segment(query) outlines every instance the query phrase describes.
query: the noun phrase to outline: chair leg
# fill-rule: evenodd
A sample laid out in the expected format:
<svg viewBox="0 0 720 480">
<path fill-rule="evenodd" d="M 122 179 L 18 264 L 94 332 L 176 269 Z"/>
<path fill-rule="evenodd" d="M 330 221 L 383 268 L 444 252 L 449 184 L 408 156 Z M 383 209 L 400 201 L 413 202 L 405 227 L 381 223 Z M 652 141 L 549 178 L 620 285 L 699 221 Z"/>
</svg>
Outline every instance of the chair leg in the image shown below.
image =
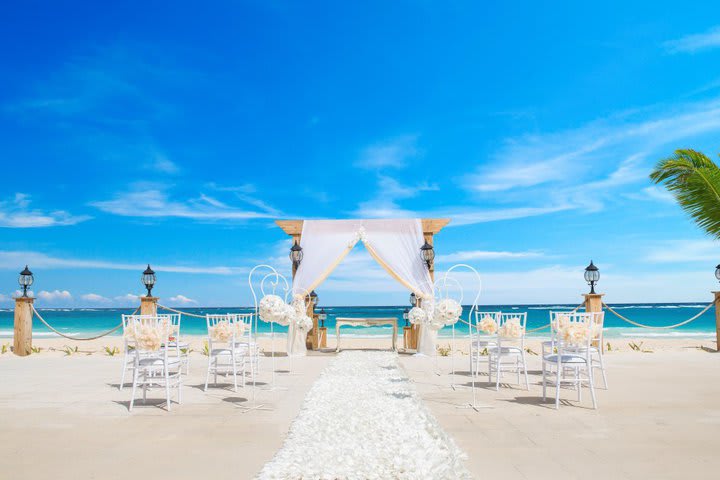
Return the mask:
<svg viewBox="0 0 720 480">
<path fill-rule="evenodd" d="M 496 358 L 496 371 L 495 369 L 496 377 L 496 391 L 499 391 L 499 387 L 501 374 L 501 356 L 498 354 Z"/>
<path fill-rule="evenodd" d="M 210 375 L 211 371 L 212 359 L 211 356 L 208 360 L 208 367 L 206 376 L 206 380 L 204 388 L 204 391 L 207 392 Z"/>
<path fill-rule="evenodd" d="M 562 367 L 560 363 L 557 364 L 556 379 L 556 391 L 555 406 L 556 410 L 559 409 L 560 391 L 561 377 L 561 373 Z"/>
<path fill-rule="evenodd" d="M 123 362 L 123 368 L 120 385 L 119 386 L 119 391 L 122 391 L 124 386 L 125 378 L 126 373 L 128 365 L 127 360 L 128 357 L 127 350 L 124 355 Z"/>
<path fill-rule="evenodd" d="M 129 409 L 129 411 L 132 411 L 134 404 L 134 399 L 135 399 L 138 376 L 138 372 L 136 368 L 134 368 L 133 371 L 133 382 L 131 398 Z"/>
<path fill-rule="evenodd" d="M 597 409 L 597 404 L 594 386 L 594 377 L 593 372 L 591 366 L 591 362 L 589 365 L 588 371 L 589 381 L 589 385 L 592 401 L 593 409 Z"/>
<path fill-rule="evenodd" d="M 170 385 L 169 370 L 166 365 L 164 369 L 165 371 L 165 376 L 164 374 L 165 380 L 166 399 L 167 405 L 167 412 L 171 411 Z"/>
<path fill-rule="evenodd" d="M 233 374 L 234 388 L 234 392 L 237 392 L 237 364 L 235 354 L 233 350 L 231 353 L 231 358 Z"/>
<path fill-rule="evenodd" d="M 598 356 L 600 368 L 603 380 L 603 387 L 606 391 L 608 389 L 608 385 L 607 380 L 606 373 L 604 365 L 603 354 L 599 352 L 598 351 Z"/>
<path fill-rule="evenodd" d="M 543 397 L 543 401 L 546 401 L 546 364 L 543 358 L 542 367 L 542 377 Z"/>
<path fill-rule="evenodd" d="M 522 366 L 525 379 L 526 390 L 529 391 L 529 380 L 527 370 L 527 366 L 526 362 L 525 353 L 524 351 L 521 352 Z"/>
<path fill-rule="evenodd" d="M 582 387 L 581 382 L 580 371 L 579 367 L 576 367 L 575 372 L 575 381 L 578 394 L 578 402 L 582 402 Z"/>
</svg>

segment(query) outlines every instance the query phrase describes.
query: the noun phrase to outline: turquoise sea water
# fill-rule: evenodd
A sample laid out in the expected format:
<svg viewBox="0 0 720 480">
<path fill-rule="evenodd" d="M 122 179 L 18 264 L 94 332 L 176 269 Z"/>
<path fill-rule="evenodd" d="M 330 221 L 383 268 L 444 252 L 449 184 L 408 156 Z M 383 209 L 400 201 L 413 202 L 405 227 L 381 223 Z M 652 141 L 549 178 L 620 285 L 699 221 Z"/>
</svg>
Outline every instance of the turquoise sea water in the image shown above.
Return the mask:
<svg viewBox="0 0 720 480">
<path fill-rule="evenodd" d="M 40 313 L 53 326 L 66 334 L 87 335 L 98 333 L 118 325 L 122 314 L 130 314 L 134 309 L 41 309 Z M 715 323 L 714 310 L 712 308 L 696 320 L 678 329 L 666 330 L 650 330 L 637 328 L 622 321 L 606 311 L 605 337 L 641 336 L 646 337 L 691 337 L 706 338 L 715 336 Z M 678 323 L 699 313 L 706 305 L 694 303 L 673 304 L 630 304 L 613 306 L 619 313 L 639 323 L 658 326 Z M 329 336 L 334 335 L 335 317 L 397 317 L 399 326 L 403 324 L 402 317 L 404 306 L 388 306 L 384 307 L 324 307 L 328 317 L 325 325 L 330 331 Z M 480 307 L 481 311 L 528 312 L 528 330 L 548 323 L 550 310 L 570 310 L 577 305 L 499 305 Z M 202 335 L 207 332 L 204 319 L 183 316 L 181 332 L 192 335 Z M 343 335 L 369 336 L 389 334 L 391 326 L 384 327 L 343 327 Z M 245 307 L 222 307 L 218 308 L 186 308 L 180 309 L 194 314 L 217 313 L 249 313 L 253 309 Z M 0 313 L 0 338 L 11 338 L 13 329 L 13 309 L 2 309 Z M 33 335 L 38 338 L 57 336 L 35 319 L 33 323 Z M 270 334 L 270 325 L 261 321 L 257 324 L 260 335 Z M 456 336 L 468 335 L 467 325 L 457 323 Z M 440 336 L 449 336 L 453 331 L 447 326 L 440 332 Z M 275 325 L 275 332 L 285 333 L 287 328 Z M 546 330 L 530 335 L 543 336 L 548 335 Z M 464 309 L 465 320 L 469 309 L 467 305 Z"/>
</svg>

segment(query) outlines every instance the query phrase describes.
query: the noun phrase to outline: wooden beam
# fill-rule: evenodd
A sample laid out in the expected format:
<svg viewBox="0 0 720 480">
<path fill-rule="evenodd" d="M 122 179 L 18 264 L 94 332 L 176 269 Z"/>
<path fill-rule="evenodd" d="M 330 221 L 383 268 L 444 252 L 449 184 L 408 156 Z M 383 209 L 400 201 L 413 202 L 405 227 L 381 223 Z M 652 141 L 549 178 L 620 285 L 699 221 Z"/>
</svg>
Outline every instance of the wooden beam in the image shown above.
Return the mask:
<svg viewBox="0 0 720 480">
<path fill-rule="evenodd" d="M 450 223 L 451 219 L 422 219 L 422 225 L 423 233 L 428 234 L 436 234 L 446 226 Z"/>
<path fill-rule="evenodd" d="M 301 235 L 304 221 L 302 220 L 275 220 L 275 223 L 287 234 L 291 236 Z"/>
<path fill-rule="evenodd" d="M 302 231 L 304 220 L 275 220 L 275 223 L 287 234 L 291 236 L 300 235 Z M 451 219 L 422 219 L 422 225 L 423 233 L 436 234 L 450 223 Z"/>
</svg>

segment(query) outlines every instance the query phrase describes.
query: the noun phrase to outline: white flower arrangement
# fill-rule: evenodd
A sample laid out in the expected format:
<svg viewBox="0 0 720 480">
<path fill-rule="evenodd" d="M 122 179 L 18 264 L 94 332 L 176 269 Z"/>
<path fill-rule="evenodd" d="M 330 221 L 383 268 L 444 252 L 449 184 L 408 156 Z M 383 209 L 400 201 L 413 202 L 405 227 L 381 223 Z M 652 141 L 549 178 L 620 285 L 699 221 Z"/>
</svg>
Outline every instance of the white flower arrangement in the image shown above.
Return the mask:
<svg viewBox="0 0 720 480">
<path fill-rule="evenodd" d="M 273 322 L 282 325 L 288 325 L 291 319 L 288 315 L 293 308 L 286 304 L 282 298 L 276 295 L 267 295 L 261 299 L 259 306 L 259 315 L 260 319 L 266 322 Z"/>
<path fill-rule="evenodd" d="M 241 337 L 245 334 L 247 325 L 242 321 L 236 321 L 234 325 L 235 333 L 236 337 Z"/>
<path fill-rule="evenodd" d="M 295 324 L 297 329 L 306 332 L 310 330 L 313 326 L 313 321 L 308 315 L 304 314 L 305 315 L 299 315 L 295 317 Z"/>
<path fill-rule="evenodd" d="M 560 338 L 567 344 L 575 346 L 581 346 L 587 343 L 590 332 L 588 325 L 582 322 L 569 322 L 558 330 Z"/>
<path fill-rule="evenodd" d="M 425 311 L 421 308 L 417 307 L 413 307 L 408 314 L 408 319 L 410 323 L 418 325 L 426 323 L 427 319 L 427 315 Z"/>
<path fill-rule="evenodd" d="M 496 333 L 498 329 L 497 321 L 490 315 L 485 315 L 481 320 L 478 325 L 478 329 L 483 332 L 489 335 L 492 335 Z"/>
<path fill-rule="evenodd" d="M 515 318 L 508 319 L 499 329 L 498 333 L 500 337 L 513 339 L 514 338 L 519 338 L 523 336 L 526 330 L 522 326 L 519 319 Z"/>
<path fill-rule="evenodd" d="M 162 341 L 162 334 L 159 328 L 153 325 L 141 324 L 135 324 L 135 339 L 139 350 L 148 351 L 157 351 L 160 349 Z"/>
<path fill-rule="evenodd" d="M 222 342 L 228 342 L 233 336 L 233 326 L 227 321 L 224 320 L 219 322 L 214 326 L 209 329 L 210 336 L 213 341 Z"/>
<path fill-rule="evenodd" d="M 445 298 L 437 303 L 435 307 L 434 314 L 435 323 L 439 324 L 442 326 L 455 324 L 462 314 L 462 307 L 455 299 Z"/>
</svg>

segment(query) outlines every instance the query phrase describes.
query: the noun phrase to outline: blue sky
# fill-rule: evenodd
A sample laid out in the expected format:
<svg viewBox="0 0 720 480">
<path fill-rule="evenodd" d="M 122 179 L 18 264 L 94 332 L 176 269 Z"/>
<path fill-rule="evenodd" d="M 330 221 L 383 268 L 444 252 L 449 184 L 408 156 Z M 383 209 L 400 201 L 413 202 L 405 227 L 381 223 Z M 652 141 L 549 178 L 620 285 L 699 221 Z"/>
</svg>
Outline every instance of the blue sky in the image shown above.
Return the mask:
<svg viewBox="0 0 720 480">
<path fill-rule="evenodd" d="M 251 1 L 198 6 L 181 2 L 173 5 L 72 3 L 54 7 L 38 3 L 6 6 L 0 38 L 5 49 L 0 74 L 0 140 L 3 170 L 0 183 L 0 304 L 10 305 L 19 272 L 27 262 L 36 275 L 35 293 L 43 306 L 111 306 L 136 304 L 140 273 L 148 261 L 158 270 L 157 294 L 170 304 L 228 306 L 248 303 L 247 272 L 256 263 L 269 262 L 288 271 L 288 239 L 271 221 L 278 218 L 451 217 L 453 223 L 436 238 L 439 271 L 459 261 L 477 266 L 485 280 L 483 303 L 575 303 L 585 288 L 581 272 L 591 258 L 599 265 L 608 302 L 709 301 L 720 251 L 647 176 L 654 164 L 677 148 L 692 147 L 718 158 L 720 138 L 720 5 L 708 1 L 694 10 L 676 2 L 607 2 L 602 9 L 568 3 L 549 7 L 526 1 L 500 7 L 472 2 L 319 2 Z M 359 248 L 318 291 L 324 304 L 403 304 L 408 296 Z"/>
</svg>

